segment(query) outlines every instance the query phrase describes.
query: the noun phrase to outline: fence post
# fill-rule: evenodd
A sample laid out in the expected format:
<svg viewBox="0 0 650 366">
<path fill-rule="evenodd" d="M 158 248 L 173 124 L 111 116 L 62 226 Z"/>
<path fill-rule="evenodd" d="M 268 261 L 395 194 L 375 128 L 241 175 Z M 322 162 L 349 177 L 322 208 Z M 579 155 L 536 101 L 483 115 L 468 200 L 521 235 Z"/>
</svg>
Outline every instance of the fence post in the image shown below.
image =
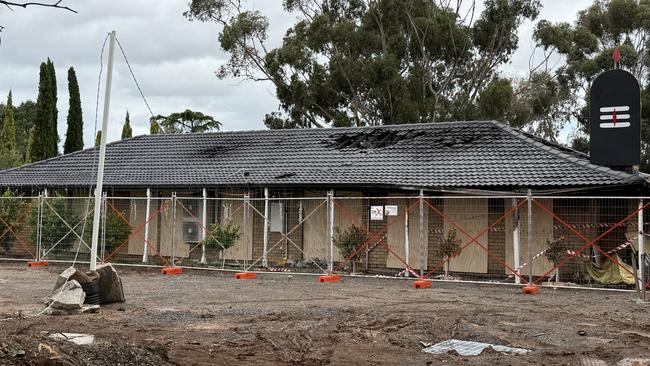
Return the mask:
<svg viewBox="0 0 650 366">
<path fill-rule="evenodd" d="M 268 267 L 268 259 L 267 254 L 268 246 L 269 224 L 269 192 L 268 188 L 264 188 L 264 207 L 263 230 L 263 242 L 262 265 L 264 267 Z"/>
<path fill-rule="evenodd" d="M 334 211 L 333 190 L 329 190 L 327 194 L 327 207 L 328 213 L 327 213 L 328 247 L 328 273 L 331 275 L 333 271 L 333 256 L 334 252 L 333 247 L 334 217 Z"/>
<path fill-rule="evenodd" d="M 175 267 L 175 254 L 176 228 L 177 224 L 176 221 L 176 217 L 177 199 L 176 192 L 172 192 L 172 223 L 171 228 L 172 232 L 171 236 L 171 260 L 172 258 L 171 265 L 173 267 Z"/>
<path fill-rule="evenodd" d="M 428 248 L 425 248 L 423 244 L 424 244 L 424 194 L 422 188 L 419 193 L 419 246 L 421 251 L 420 256 L 421 254 L 421 263 L 420 274 L 421 278 L 424 274 L 424 271 L 427 267 L 427 254 Z"/>
<path fill-rule="evenodd" d="M 527 239 L 528 251 L 529 259 L 528 257 L 529 275 L 529 284 L 533 284 L 532 275 L 533 277 L 532 270 L 533 265 L 532 262 L 532 193 L 530 189 L 528 189 L 527 198 Z"/>
<path fill-rule="evenodd" d="M 244 259 L 243 264 L 244 262 L 244 268 L 248 268 L 248 262 L 247 264 L 249 253 L 249 239 L 250 241 L 249 232 L 249 222 L 250 196 L 250 192 L 247 192 L 244 197 L 244 230 L 245 234 L 244 239 L 245 252 Z"/>
<path fill-rule="evenodd" d="M 644 220 L 643 199 L 639 199 L 638 218 L 638 253 L 639 275 L 640 292 L 641 296 L 641 301 L 646 301 L 646 287 L 645 280 L 646 276 L 645 269 L 645 259 L 644 236 Z"/>
<path fill-rule="evenodd" d="M 207 189 L 203 187 L 202 192 L 203 201 L 202 199 L 202 220 L 201 241 L 202 245 L 201 246 L 202 252 L 201 256 L 200 263 L 207 263 L 206 254 L 205 240 L 207 235 L 207 202 L 208 204 L 207 195 Z"/>
<path fill-rule="evenodd" d="M 521 216 L 518 208 L 516 208 L 514 213 L 514 217 L 513 244 L 514 269 L 518 272 L 520 271 L 520 233 L 521 229 L 520 222 Z M 514 274 L 516 284 L 521 284 L 521 279 L 519 273 Z M 513 198 L 512 203 L 515 208 L 518 205 L 517 198 Z"/>
<path fill-rule="evenodd" d="M 36 261 L 41 261 L 42 249 L 41 242 L 42 222 L 43 200 L 43 196 L 42 191 L 38 196 L 37 219 L 37 226 L 36 249 Z"/>
<path fill-rule="evenodd" d="M 146 203 L 145 221 L 144 234 L 143 252 L 142 263 L 148 263 L 148 253 L 149 247 L 148 249 L 149 237 L 149 219 L 151 207 L 151 189 L 147 187 L 146 194 L 146 198 L 147 196 Z"/>
<path fill-rule="evenodd" d="M 410 267 L 409 256 L 410 258 L 409 228 L 409 214 L 408 209 L 409 205 L 409 201 L 410 200 L 406 199 L 405 214 L 405 219 L 404 223 L 405 233 L 404 241 L 405 249 L 405 260 L 406 264 L 405 269 L 405 277 L 409 277 L 410 275 L 409 270 L 408 272 L 408 267 Z"/>
<path fill-rule="evenodd" d="M 101 228 L 102 226 L 101 235 L 101 257 L 103 262 L 105 258 L 106 246 L 106 232 L 107 210 L 107 199 L 106 201 L 107 193 L 103 192 L 102 196 L 101 209 Z"/>
</svg>

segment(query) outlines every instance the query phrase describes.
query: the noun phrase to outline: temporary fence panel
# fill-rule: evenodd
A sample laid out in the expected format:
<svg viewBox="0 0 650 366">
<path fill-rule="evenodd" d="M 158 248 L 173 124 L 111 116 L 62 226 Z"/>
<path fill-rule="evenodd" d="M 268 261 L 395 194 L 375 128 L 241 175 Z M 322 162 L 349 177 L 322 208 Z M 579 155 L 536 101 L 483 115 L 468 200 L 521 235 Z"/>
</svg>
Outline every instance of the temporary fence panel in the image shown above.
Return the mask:
<svg viewBox="0 0 650 366">
<path fill-rule="evenodd" d="M 37 225 L 40 215 L 40 211 L 39 198 L 4 196 L 0 196 L 0 252 L 2 257 L 28 259 L 36 259 L 38 252 L 35 238 L 37 237 Z"/>
<path fill-rule="evenodd" d="M 226 195 L 213 192 L 174 193 L 170 191 L 132 192 L 129 197 L 104 197 L 102 206 L 98 260 L 123 264 L 173 265 L 247 270 L 381 274 L 391 276 L 410 275 L 442 279 L 519 283 L 526 284 L 530 275 L 534 284 L 545 285 L 552 281 L 552 285 L 602 287 L 633 290 L 644 288 L 649 276 L 646 249 L 639 244 L 648 215 L 650 200 L 646 198 L 594 197 L 531 197 L 532 216 L 528 217 L 526 196 L 481 197 L 477 196 L 394 194 L 384 197 L 363 196 L 362 192 L 336 191 L 330 199 L 330 191 L 289 192 L 268 190 L 231 191 Z M 85 197 L 0 197 L 0 257 L 25 260 L 89 260 L 93 199 Z M 221 243 L 227 230 L 236 231 L 236 238 L 230 243 Z M 345 234 L 358 235 L 346 244 L 351 246 L 343 254 Z M 532 226 L 530 244 L 528 240 L 528 223 Z"/>
<path fill-rule="evenodd" d="M 444 213 L 449 219 L 443 223 L 443 237 L 447 237 L 452 230 L 456 232 L 458 236 L 463 235 L 455 225 L 459 225 L 469 236 L 477 236 L 488 224 L 488 199 L 473 199 L 469 200 L 465 199 L 444 198 Z M 477 245 L 470 245 L 458 255 L 449 261 L 449 270 L 453 271 L 473 273 L 487 273 L 488 265 L 488 257 L 487 252 Z M 483 235 L 476 240 L 485 247 L 489 247 L 487 235 Z"/>
</svg>

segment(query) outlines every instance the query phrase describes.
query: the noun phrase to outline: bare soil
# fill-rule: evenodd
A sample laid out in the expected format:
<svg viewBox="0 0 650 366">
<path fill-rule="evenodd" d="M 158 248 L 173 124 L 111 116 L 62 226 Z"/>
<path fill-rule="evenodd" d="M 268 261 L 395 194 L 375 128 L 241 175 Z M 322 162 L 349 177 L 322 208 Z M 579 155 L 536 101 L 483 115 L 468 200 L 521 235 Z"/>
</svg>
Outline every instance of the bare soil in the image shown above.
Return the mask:
<svg viewBox="0 0 650 366">
<path fill-rule="evenodd" d="M 434 283 L 432 289 L 410 289 L 410 281 L 366 278 L 344 278 L 341 283 L 318 284 L 315 277 L 280 274 L 258 276 L 257 280 L 235 280 L 230 273 L 191 271 L 178 276 L 164 276 L 153 270 L 117 268 L 123 279 L 127 303 L 103 306 L 99 313 L 64 317 L 42 316 L 30 317 L 42 310 L 41 300 L 51 291 L 57 275 L 64 267 L 28 269 L 21 264 L 0 263 L 0 365 L 358 365 L 587 365 L 616 364 L 625 358 L 650 358 L 650 305 L 639 304 L 634 293 L 585 290 L 543 289 L 539 296 L 522 295 L 519 287 L 444 283 Z M 522 356 L 504 355 L 491 351 L 475 357 L 463 357 L 453 353 L 438 355 L 424 353 L 422 342 L 431 344 L 452 338 L 500 344 L 531 349 L 531 353 Z M 89 333 L 97 336 L 94 344 L 87 347 L 50 339 L 48 335 L 57 332 Z"/>
</svg>

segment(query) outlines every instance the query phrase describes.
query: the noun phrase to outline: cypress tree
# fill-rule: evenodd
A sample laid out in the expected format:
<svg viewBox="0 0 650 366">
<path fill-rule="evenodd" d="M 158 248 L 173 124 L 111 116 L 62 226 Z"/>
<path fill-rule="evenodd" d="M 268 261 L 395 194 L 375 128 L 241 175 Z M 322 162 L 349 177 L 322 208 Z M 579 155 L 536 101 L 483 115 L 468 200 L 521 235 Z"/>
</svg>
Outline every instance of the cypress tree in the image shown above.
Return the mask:
<svg viewBox="0 0 650 366">
<path fill-rule="evenodd" d="M 83 149 L 83 123 L 80 96 L 78 83 L 75 71 L 72 66 L 68 71 L 69 110 L 68 111 L 66 136 L 64 146 L 64 154 L 68 154 Z"/>
<path fill-rule="evenodd" d="M 157 121 L 153 118 L 150 121 L 150 133 L 151 135 L 160 134 L 161 132 L 160 126 L 159 125 Z"/>
<path fill-rule="evenodd" d="M 132 136 L 132 129 L 130 123 L 130 119 L 128 110 L 127 109 L 125 120 L 122 131 L 121 139 L 131 138 Z"/>
<path fill-rule="evenodd" d="M 58 100 L 57 93 L 57 89 L 56 74 L 54 65 L 52 61 L 48 58 L 47 62 L 47 66 L 50 77 L 51 88 L 52 98 L 50 102 L 50 108 L 52 109 L 52 113 L 53 117 L 51 121 L 50 128 L 51 136 L 50 134 L 49 146 L 50 152 L 53 154 L 50 156 L 54 156 L 58 155 L 58 146 L 59 140 L 57 124 L 58 126 L 58 113 L 57 104 Z"/>
<path fill-rule="evenodd" d="M 4 169 L 13 167 L 19 165 L 18 155 L 16 151 L 16 129 L 14 117 L 14 110 L 12 102 L 12 92 L 9 91 L 7 102 L 4 112 L 4 119 L 1 131 L 0 132 L 0 169 Z"/>
<path fill-rule="evenodd" d="M 96 136 L 95 143 L 95 147 L 99 147 L 101 143 L 102 130 L 98 130 Z"/>
<path fill-rule="evenodd" d="M 32 150 L 34 145 L 35 133 L 35 128 L 33 127 L 29 129 L 27 143 L 25 155 L 24 159 L 25 163 L 31 163 L 32 161 Z"/>
<path fill-rule="evenodd" d="M 51 127 L 53 123 L 52 96 L 52 85 L 50 75 L 47 64 L 43 61 L 40 66 L 39 83 L 37 103 L 36 119 L 34 124 L 33 141 L 30 152 L 30 161 L 35 162 L 52 157 L 56 155 L 56 150 L 52 151 L 52 131 Z"/>
</svg>

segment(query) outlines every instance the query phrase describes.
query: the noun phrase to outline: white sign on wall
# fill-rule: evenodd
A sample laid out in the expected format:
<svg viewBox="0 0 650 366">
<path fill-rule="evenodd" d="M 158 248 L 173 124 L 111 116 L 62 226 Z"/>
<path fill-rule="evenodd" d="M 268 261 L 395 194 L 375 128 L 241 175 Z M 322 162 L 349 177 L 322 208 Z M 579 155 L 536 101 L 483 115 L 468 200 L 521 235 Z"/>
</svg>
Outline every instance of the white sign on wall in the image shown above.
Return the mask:
<svg viewBox="0 0 650 366">
<path fill-rule="evenodd" d="M 370 220 L 376 221 L 380 221 L 383 220 L 384 212 L 384 206 L 371 206 L 370 215 Z"/>
<path fill-rule="evenodd" d="M 396 205 L 386 205 L 385 208 L 385 215 L 388 216 L 397 216 L 398 214 L 398 206 Z"/>
</svg>

